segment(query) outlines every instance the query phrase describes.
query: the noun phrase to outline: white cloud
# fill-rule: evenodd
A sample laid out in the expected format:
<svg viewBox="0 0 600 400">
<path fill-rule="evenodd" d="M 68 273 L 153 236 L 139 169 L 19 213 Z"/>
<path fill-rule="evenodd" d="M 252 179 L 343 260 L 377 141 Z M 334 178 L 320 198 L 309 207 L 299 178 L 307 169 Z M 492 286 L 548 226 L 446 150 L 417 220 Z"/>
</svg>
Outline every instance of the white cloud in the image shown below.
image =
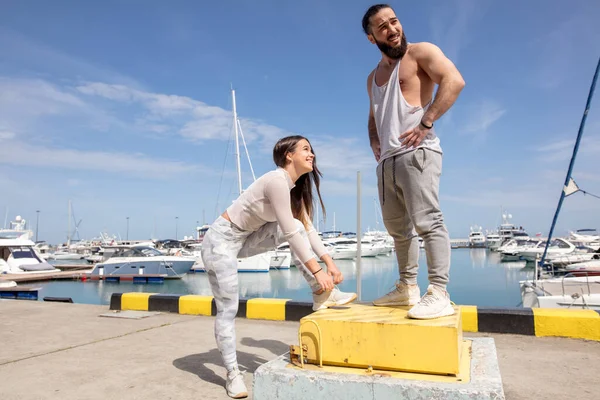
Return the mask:
<svg viewBox="0 0 600 400">
<path fill-rule="evenodd" d="M 121 85 L 93 82 L 73 87 L 56 85 L 40 80 L 20 80 L 2 79 L 0 83 L 0 89 L 7 88 L 11 89 L 0 95 L 0 104 L 11 107 L 10 112 L 0 111 L 0 126 L 9 126 L 2 121 L 14 121 L 14 115 L 19 109 L 28 111 L 28 121 L 38 121 L 38 128 L 41 132 L 53 124 L 44 125 L 41 118 L 48 115 L 60 115 L 66 118 L 66 129 L 72 130 L 75 121 L 78 129 L 82 122 L 95 129 L 119 128 L 124 134 L 141 133 L 161 137 L 177 135 L 195 143 L 208 140 L 227 141 L 231 137 L 233 117 L 232 112 L 188 97 L 147 92 Z M 70 168 L 76 166 L 87 169 L 160 177 L 173 173 L 192 171 L 197 167 L 169 161 L 155 161 L 148 156 L 90 151 L 78 151 L 52 147 L 34 147 L 18 142 L 12 144 L 12 155 L 7 154 L 7 148 L 3 149 L 5 163 Z M 354 181 L 358 170 L 365 171 L 367 178 L 374 175 L 376 165 L 367 141 L 353 138 L 336 138 L 323 135 L 309 135 L 318 157 L 319 166 L 328 178 Z M 269 155 L 277 139 L 294 133 L 257 119 L 242 118 L 240 122 L 246 143 L 253 144 L 261 155 Z M 11 102 L 7 93 L 20 93 L 21 99 L 16 104 Z M 112 113 L 114 109 L 119 111 L 118 117 Z M 116 107 L 114 103 L 128 105 Z"/>
<path fill-rule="evenodd" d="M 213 140 L 226 140 L 230 137 L 231 125 L 225 119 L 215 118 L 208 119 L 196 120 L 188 122 L 179 130 L 179 134 L 185 138 L 192 141 Z"/>
<path fill-rule="evenodd" d="M 16 137 L 16 135 L 14 132 L 6 131 L 1 131 L 0 129 L 0 140 L 8 140 L 12 139 Z"/>
<path fill-rule="evenodd" d="M 478 135 L 485 134 L 489 128 L 505 114 L 507 111 L 496 102 L 492 100 L 485 100 L 477 104 L 468 107 L 468 121 L 463 128 L 458 130 L 463 134 L 469 134 Z"/>
<path fill-rule="evenodd" d="M 458 0 L 448 2 L 442 5 L 437 5 L 432 14 L 431 21 L 432 34 L 435 42 L 450 60 L 457 64 L 459 60 L 460 52 L 465 47 L 473 40 L 473 36 L 469 34 L 469 28 L 475 20 L 481 18 L 489 5 L 489 1 L 475 0 Z"/>
<path fill-rule="evenodd" d="M 164 117 L 193 111 L 197 107 L 205 106 L 203 103 L 184 96 L 160 94 L 145 92 L 122 85 L 114 85 L 97 82 L 93 82 L 76 87 L 78 91 L 85 94 L 103 97 L 110 100 L 124 102 L 135 102 L 143 104 L 149 110 L 155 114 Z"/>
<path fill-rule="evenodd" d="M 538 158 L 546 162 L 557 161 L 564 161 L 570 159 L 574 150 L 575 138 L 573 139 L 559 139 L 546 145 L 534 149 L 537 153 L 542 153 Z M 600 136 L 588 136 L 581 139 L 580 145 L 578 151 L 578 156 L 597 156 L 600 152 Z"/>
<path fill-rule="evenodd" d="M 124 128 L 125 124 L 120 121 L 107 110 L 101 109 L 79 97 L 77 91 L 67 86 L 61 86 L 39 79 L 24 79 L 0 77 L 0 126 L 10 130 L 26 133 L 38 133 L 38 136 L 46 136 L 47 132 L 58 126 L 54 124 L 48 124 L 46 118 L 60 117 L 81 129 L 82 124 L 97 130 L 104 131 L 112 127 Z"/>
<path fill-rule="evenodd" d="M 176 161 L 162 160 L 141 154 L 103 152 L 99 151 L 81 151 L 75 150 L 34 146 L 22 143 L 10 143 L 0 147 L 0 163 L 12 165 L 58 168 L 74 170 L 91 170 L 103 173 L 116 173 L 148 178 L 162 179 L 180 174 L 189 174 L 207 170 L 199 165 L 191 165 Z"/>
<path fill-rule="evenodd" d="M 0 116 L 5 116 L 16 113 L 31 116 L 52 115 L 71 112 L 77 112 L 86 107 L 86 104 L 76 96 L 61 89 L 54 85 L 42 80 L 14 79 L 0 78 Z"/>
<path fill-rule="evenodd" d="M 329 176 L 340 179 L 356 179 L 357 170 L 362 172 L 363 179 L 369 179 L 375 176 L 376 163 L 367 140 L 359 140 L 355 138 L 337 138 L 320 135 L 314 137 L 314 140 L 309 134 L 309 138 L 316 154 L 318 167 L 325 174 L 325 180 Z"/>
<path fill-rule="evenodd" d="M 151 131 L 163 133 L 168 132 L 176 132 L 183 137 L 191 141 L 218 140 L 228 140 L 233 126 L 233 113 L 220 107 L 212 106 L 200 101 L 184 96 L 172 95 L 146 92 L 120 85 L 112 85 L 96 82 L 78 86 L 77 90 L 81 93 L 92 96 L 98 96 L 112 101 L 123 102 L 140 106 L 147 111 L 145 115 L 137 118 L 138 127 L 149 127 Z M 240 122 L 246 142 L 261 140 L 268 142 L 291 133 L 282 129 L 254 119 L 240 118 Z"/>
</svg>

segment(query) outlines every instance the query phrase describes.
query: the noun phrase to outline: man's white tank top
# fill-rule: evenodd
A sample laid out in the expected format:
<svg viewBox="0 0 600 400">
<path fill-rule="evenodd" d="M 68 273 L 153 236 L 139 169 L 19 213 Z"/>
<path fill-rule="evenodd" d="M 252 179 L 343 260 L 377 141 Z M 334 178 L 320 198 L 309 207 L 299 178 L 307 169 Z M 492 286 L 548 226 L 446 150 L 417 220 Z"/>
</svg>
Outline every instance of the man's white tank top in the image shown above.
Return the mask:
<svg viewBox="0 0 600 400">
<path fill-rule="evenodd" d="M 377 86 L 375 79 L 376 71 L 373 75 L 371 94 L 371 104 L 380 143 L 381 155 L 379 162 L 391 157 L 412 151 L 415 149 L 402 146 L 399 136 L 405 132 L 416 127 L 420 122 L 431 102 L 424 107 L 410 105 L 403 96 L 400 87 L 398 76 L 398 72 L 401 60 L 399 61 L 393 70 L 387 83 L 382 86 Z M 433 127 L 418 147 L 425 147 L 437 152 L 442 153 L 439 139 Z"/>
</svg>

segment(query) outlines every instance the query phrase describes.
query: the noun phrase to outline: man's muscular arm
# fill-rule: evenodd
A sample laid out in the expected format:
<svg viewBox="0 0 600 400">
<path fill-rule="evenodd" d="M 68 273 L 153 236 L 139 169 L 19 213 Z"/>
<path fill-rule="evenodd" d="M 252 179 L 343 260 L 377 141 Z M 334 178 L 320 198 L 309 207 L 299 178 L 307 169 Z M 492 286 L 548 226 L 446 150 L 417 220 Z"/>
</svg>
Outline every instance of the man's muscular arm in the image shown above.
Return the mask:
<svg viewBox="0 0 600 400">
<path fill-rule="evenodd" d="M 378 135 L 375 121 L 372 107 L 371 102 L 371 85 L 373 74 L 373 72 L 369 75 L 367 83 L 367 87 L 369 98 L 369 108 L 368 127 L 369 139 L 372 150 L 375 157 L 376 161 L 379 161 L 381 153 L 380 147 L 380 143 Z"/>
<path fill-rule="evenodd" d="M 418 64 L 439 87 L 437 93 L 433 102 L 423 117 L 422 122 L 429 126 L 443 115 L 455 102 L 465 85 L 465 81 L 456 67 L 443 53 L 436 45 L 424 42 L 417 45 L 413 51 L 413 55 Z"/>
<path fill-rule="evenodd" d="M 421 121 L 425 125 L 430 126 L 446 112 L 455 102 L 458 96 L 464 87 L 465 83 L 461 75 L 455 66 L 442 52 L 438 47 L 430 43 L 424 42 L 414 46 L 412 50 L 412 54 L 420 68 L 424 70 L 434 83 L 439 85 L 437 93 L 434 100 L 425 113 Z M 402 144 L 408 147 L 417 147 L 430 130 L 426 128 L 421 124 L 414 128 L 404 133 L 400 137 Z"/>
</svg>

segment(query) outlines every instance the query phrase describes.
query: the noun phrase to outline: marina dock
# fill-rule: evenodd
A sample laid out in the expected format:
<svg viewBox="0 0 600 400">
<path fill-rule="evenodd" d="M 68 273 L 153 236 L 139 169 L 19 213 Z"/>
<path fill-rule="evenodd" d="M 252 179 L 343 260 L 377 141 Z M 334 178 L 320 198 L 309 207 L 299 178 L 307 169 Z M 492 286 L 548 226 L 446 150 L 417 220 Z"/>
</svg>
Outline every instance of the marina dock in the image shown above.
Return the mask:
<svg viewBox="0 0 600 400">
<path fill-rule="evenodd" d="M 0 356 L 0 399 L 52 399 L 71 400 L 88 399 L 228 399 L 224 389 L 225 375 L 213 335 L 214 317 L 148 312 L 114 312 L 106 306 L 12 300 L 0 300 L 0 313 L 4 322 L 0 325 L 0 335 L 3 339 L 3 350 Z M 495 340 L 506 399 L 597 399 L 596 367 L 600 358 L 600 345 L 586 340 L 468 332 L 464 337 L 491 337 Z M 298 321 L 270 321 L 239 318 L 237 322 L 238 359 L 252 398 L 252 373 L 261 365 L 287 352 L 290 345 L 298 341 Z"/>
<path fill-rule="evenodd" d="M 53 272 L 27 273 L 15 274 L 4 274 L 0 275 L 0 282 L 5 281 L 13 281 L 17 283 L 38 282 L 56 280 L 80 280 L 93 270 L 88 265 L 86 269 L 82 269 Z"/>
</svg>

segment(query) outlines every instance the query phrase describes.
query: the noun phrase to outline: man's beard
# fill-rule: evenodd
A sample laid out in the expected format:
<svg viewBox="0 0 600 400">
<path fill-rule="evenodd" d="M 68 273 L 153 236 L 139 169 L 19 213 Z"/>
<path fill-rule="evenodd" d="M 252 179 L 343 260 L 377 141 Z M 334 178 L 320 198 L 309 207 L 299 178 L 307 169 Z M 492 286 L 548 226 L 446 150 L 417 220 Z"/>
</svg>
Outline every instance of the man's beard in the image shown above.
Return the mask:
<svg viewBox="0 0 600 400">
<path fill-rule="evenodd" d="M 401 40 L 399 46 L 393 47 L 384 42 L 380 42 L 375 39 L 377 45 L 380 50 L 387 56 L 392 59 L 398 60 L 403 58 L 407 50 L 407 41 L 404 32 L 402 32 Z"/>
</svg>

